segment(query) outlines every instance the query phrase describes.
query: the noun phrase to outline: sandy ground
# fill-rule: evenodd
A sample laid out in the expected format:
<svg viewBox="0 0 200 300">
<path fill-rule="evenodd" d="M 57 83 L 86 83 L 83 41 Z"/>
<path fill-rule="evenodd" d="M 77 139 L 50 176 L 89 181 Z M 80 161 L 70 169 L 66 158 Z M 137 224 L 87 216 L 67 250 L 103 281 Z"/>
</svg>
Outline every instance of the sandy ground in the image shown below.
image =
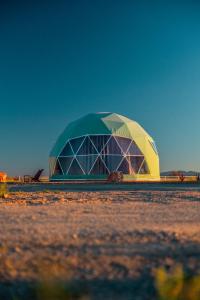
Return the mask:
<svg viewBox="0 0 200 300">
<path fill-rule="evenodd" d="M 30 193 L 21 192 L 11 193 L 8 199 L 0 200 L 0 299 L 13 299 L 13 293 L 17 295 L 18 299 L 35 299 L 29 294 L 30 285 L 41 278 L 45 279 L 49 277 L 63 279 L 78 286 L 83 286 L 87 292 L 89 299 L 156 299 L 154 276 L 158 267 L 163 266 L 169 269 L 181 262 L 187 275 L 200 274 L 200 191 L 126 191 L 86 192 L 59 192 L 47 191 Z"/>
</svg>

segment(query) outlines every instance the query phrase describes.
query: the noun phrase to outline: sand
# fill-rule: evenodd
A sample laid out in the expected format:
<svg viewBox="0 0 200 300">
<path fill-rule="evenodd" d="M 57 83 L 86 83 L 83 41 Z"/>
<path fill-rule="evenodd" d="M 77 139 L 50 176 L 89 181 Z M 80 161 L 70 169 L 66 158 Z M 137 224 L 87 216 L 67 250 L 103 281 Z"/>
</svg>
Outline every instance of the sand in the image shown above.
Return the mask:
<svg viewBox="0 0 200 300">
<path fill-rule="evenodd" d="M 83 286 L 87 291 L 88 299 L 156 299 L 156 293 L 154 276 L 157 269 L 163 266 L 169 269 L 180 263 L 187 275 L 195 275 L 200 273 L 200 191 L 143 191 L 70 192 L 59 192 L 47 191 L 30 193 L 26 192 L 11 193 L 8 199 L 0 199 L 0 299 L 12 299 L 11 294 L 17 295 L 19 299 L 35 299 L 30 293 L 30 284 L 49 277 L 61 279 L 79 286 Z"/>
</svg>

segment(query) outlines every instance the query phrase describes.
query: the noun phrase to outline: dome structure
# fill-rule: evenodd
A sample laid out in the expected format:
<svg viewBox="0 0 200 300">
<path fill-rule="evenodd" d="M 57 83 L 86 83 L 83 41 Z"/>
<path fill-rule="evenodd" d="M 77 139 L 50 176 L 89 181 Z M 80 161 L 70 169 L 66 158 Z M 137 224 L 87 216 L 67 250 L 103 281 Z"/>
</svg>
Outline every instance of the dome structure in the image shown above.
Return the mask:
<svg viewBox="0 0 200 300">
<path fill-rule="evenodd" d="M 159 165 L 159 156 L 153 139 L 138 123 L 116 113 L 103 112 L 101 113 L 91 113 L 69 124 L 58 139 L 50 154 L 49 165 L 50 163 L 50 181 L 62 181 L 72 179 L 106 179 L 111 172 L 120 171 L 124 174 L 124 179 L 139 180 L 157 180 L 160 178 Z"/>
</svg>

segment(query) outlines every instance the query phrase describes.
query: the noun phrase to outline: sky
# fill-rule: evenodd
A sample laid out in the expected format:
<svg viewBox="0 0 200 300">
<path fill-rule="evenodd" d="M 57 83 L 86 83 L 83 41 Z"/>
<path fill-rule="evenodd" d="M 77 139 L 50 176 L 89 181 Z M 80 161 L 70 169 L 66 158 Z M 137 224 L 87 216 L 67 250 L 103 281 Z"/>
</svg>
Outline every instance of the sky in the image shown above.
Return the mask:
<svg viewBox="0 0 200 300">
<path fill-rule="evenodd" d="M 172 170 L 191 170 L 200 171 L 200 21 L 200 1 L 176 1 L 154 0 L 150 1 L 118 0 L 79 0 L 75 1 L 61 0 L 40 0 L 21 1 L 8 0 L 0 3 L 0 169 L 11 175 L 33 174 L 38 168 L 44 168 L 48 174 L 48 155 L 58 136 L 64 129 L 68 123 L 90 112 L 107 111 L 119 113 L 139 122 L 155 140 L 159 152 L 161 171 Z"/>
</svg>

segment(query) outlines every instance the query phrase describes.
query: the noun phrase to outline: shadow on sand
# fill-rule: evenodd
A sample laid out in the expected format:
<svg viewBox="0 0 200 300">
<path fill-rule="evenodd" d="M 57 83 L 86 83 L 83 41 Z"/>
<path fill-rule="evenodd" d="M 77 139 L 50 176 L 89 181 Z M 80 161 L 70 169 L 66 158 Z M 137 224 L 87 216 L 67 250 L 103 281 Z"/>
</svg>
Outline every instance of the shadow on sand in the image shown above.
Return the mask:
<svg viewBox="0 0 200 300">
<path fill-rule="evenodd" d="M 6 282 L 0 284 L 0 300 L 70 300 L 77 299 L 84 300 L 94 299 L 97 300 L 108 299 L 125 300 L 140 299 L 145 300 L 152 299 L 156 299 L 156 291 L 154 287 L 152 278 L 146 278 L 145 277 L 135 280 L 128 279 L 120 280 L 97 279 L 95 280 L 76 280 L 68 282 L 41 282 L 35 283 L 26 281 L 22 281 Z"/>
</svg>

